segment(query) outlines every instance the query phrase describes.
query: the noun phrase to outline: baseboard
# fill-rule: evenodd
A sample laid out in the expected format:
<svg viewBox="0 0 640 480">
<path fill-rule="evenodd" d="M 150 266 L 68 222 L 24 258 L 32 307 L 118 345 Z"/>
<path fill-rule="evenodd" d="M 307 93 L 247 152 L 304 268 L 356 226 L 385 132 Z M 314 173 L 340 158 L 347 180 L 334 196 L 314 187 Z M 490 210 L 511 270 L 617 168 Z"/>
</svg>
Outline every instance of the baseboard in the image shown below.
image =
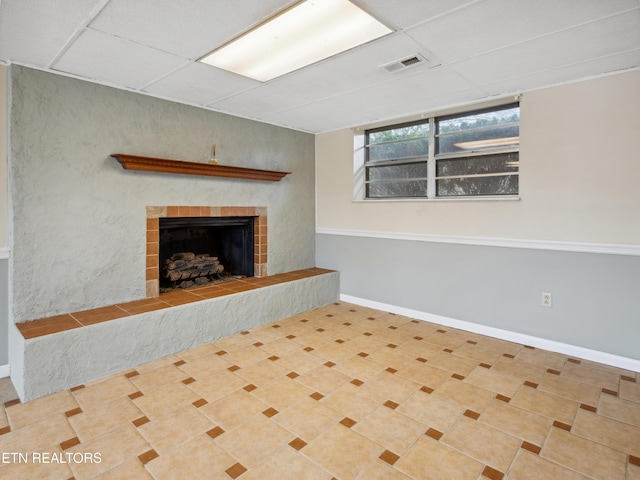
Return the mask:
<svg viewBox="0 0 640 480">
<path fill-rule="evenodd" d="M 0 378 L 10 377 L 10 365 L 8 364 L 4 365 L 0 365 Z"/>
<path fill-rule="evenodd" d="M 492 327 L 433 314 L 347 295 L 341 294 L 340 299 L 346 302 L 393 313 L 446 326 L 521 344 L 543 349 L 616 367 L 640 373 L 640 360 L 616 355 L 573 345 Z"/>
</svg>

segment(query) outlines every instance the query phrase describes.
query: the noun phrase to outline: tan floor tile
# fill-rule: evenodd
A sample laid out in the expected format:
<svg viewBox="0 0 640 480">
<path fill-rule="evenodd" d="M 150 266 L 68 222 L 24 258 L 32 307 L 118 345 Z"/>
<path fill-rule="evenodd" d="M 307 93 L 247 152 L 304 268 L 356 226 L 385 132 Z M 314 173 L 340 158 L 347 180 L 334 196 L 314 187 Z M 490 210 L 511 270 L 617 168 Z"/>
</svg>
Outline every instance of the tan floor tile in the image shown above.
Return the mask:
<svg viewBox="0 0 640 480">
<path fill-rule="evenodd" d="M 261 413 L 247 419 L 243 424 L 216 437 L 214 441 L 246 468 L 252 468 L 294 439 L 295 435 L 281 427 Z"/>
<path fill-rule="evenodd" d="M 385 369 L 386 367 L 374 362 L 368 361 L 365 356 L 355 355 L 350 358 L 338 364 L 335 369 L 353 378 L 356 378 L 362 381 L 365 381 L 377 375 Z"/>
<path fill-rule="evenodd" d="M 485 363 L 491 365 L 497 361 L 502 356 L 503 352 L 485 348 L 477 344 L 466 343 L 457 348 L 454 353 L 459 356 L 473 359 L 480 363 Z"/>
<path fill-rule="evenodd" d="M 388 343 L 381 340 L 373 339 L 371 336 L 363 334 L 368 330 L 364 329 L 360 334 L 350 339 L 346 342 L 345 346 L 353 347 L 359 352 L 365 351 L 368 353 L 372 353 L 380 349 L 385 347 Z"/>
<path fill-rule="evenodd" d="M 71 463 L 70 467 L 76 478 L 90 478 L 108 471 L 117 466 L 130 460 L 132 456 L 137 456 L 149 450 L 150 446 L 136 430 L 133 425 L 126 425 L 103 435 L 79 444 L 66 450 L 71 453 L 78 453 L 87 454 L 100 453 L 100 463 L 95 462 Z"/>
<path fill-rule="evenodd" d="M 211 421 L 195 407 L 191 405 L 188 405 L 146 423 L 138 427 L 138 431 L 158 454 L 162 455 L 185 443 L 198 435 L 207 432 L 216 425 Z"/>
<path fill-rule="evenodd" d="M 76 437 L 75 433 L 71 427 L 66 416 L 62 413 L 56 413 L 48 416 L 28 425 L 0 436 L 0 452 L 36 452 L 47 451 L 52 446 L 56 446 L 69 439 Z"/>
<path fill-rule="evenodd" d="M 278 355 L 276 356 L 283 357 L 292 354 L 301 350 L 303 346 L 291 339 L 285 337 L 263 344 L 260 348 L 273 355 Z"/>
<path fill-rule="evenodd" d="M 617 374 L 593 368 L 587 367 L 568 361 L 562 371 L 561 375 L 586 383 L 618 392 L 619 375 Z"/>
<path fill-rule="evenodd" d="M 244 348 L 256 342 L 256 340 L 247 335 L 236 334 L 229 337 L 226 337 L 212 342 L 213 346 L 216 347 L 216 351 L 222 350 L 230 353 Z"/>
<path fill-rule="evenodd" d="M 341 386 L 351 381 L 352 378 L 333 368 L 330 368 L 324 365 L 320 365 L 314 369 L 296 378 L 296 381 L 312 389 L 321 393 L 326 396 L 327 395 Z"/>
<path fill-rule="evenodd" d="M 289 479 L 312 480 L 330 480 L 332 475 L 289 447 L 283 447 L 271 456 L 267 458 L 255 468 L 242 475 L 242 480 L 278 480 Z"/>
<path fill-rule="evenodd" d="M 546 368 L 527 362 L 515 359 L 511 359 L 503 356 L 492 365 L 492 370 L 514 377 L 523 382 L 528 381 L 538 383 L 542 378 L 546 372 Z"/>
<path fill-rule="evenodd" d="M 442 437 L 441 442 L 451 446 L 471 457 L 502 472 L 506 471 L 522 443 L 519 439 L 488 426 L 475 420 L 462 416 Z"/>
<path fill-rule="evenodd" d="M 627 466 L 627 475 L 626 480 L 640 480 L 640 466 L 637 466 L 629 463 Z"/>
<path fill-rule="evenodd" d="M 412 480 L 411 478 L 393 468 L 387 463 L 382 460 L 378 459 L 365 470 L 363 472 L 358 478 L 364 480 Z"/>
<path fill-rule="evenodd" d="M 627 381 L 621 381 L 620 383 L 619 394 L 620 398 L 638 403 L 640 403 L 640 383 L 635 383 Z"/>
<path fill-rule="evenodd" d="M 580 409 L 578 412 L 571 431 L 575 434 L 640 458 L 640 427 L 634 426 L 604 417 L 595 413 Z"/>
<path fill-rule="evenodd" d="M 148 362 L 137 367 L 136 366 L 136 370 L 141 374 L 151 371 L 166 365 L 173 364 L 181 360 L 181 358 L 175 355 L 170 355 L 151 362 Z"/>
<path fill-rule="evenodd" d="M 344 417 L 348 417 L 358 421 L 375 410 L 387 400 L 386 398 L 360 386 L 356 386 L 350 383 L 348 383 L 335 391 L 330 395 L 322 399 L 320 403 L 325 406 L 339 413 Z"/>
<path fill-rule="evenodd" d="M 589 405 L 596 406 L 600 396 L 601 390 L 599 387 L 578 381 L 571 378 L 548 373 L 546 373 L 540 382 L 538 389 L 546 392 L 573 400 L 577 402 Z"/>
<path fill-rule="evenodd" d="M 225 430 L 229 430 L 243 423 L 247 418 L 266 410 L 270 406 L 241 389 L 225 397 L 200 407 L 200 411 Z"/>
<path fill-rule="evenodd" d="M 406 379 L 394 374 L 383 371 L 378 375 L 365 383 L 359 388 L 365 388 L 387 399 L 400 404 L 416 391 L 420 389 L 422 385 Z"/>
<path fill-rule="evenodd" d="M 437 430 L 443 432 L 447 430 L 465 410 L 465 408 L 452 402 L 446 402 L 424 392 L 418 391 L 402 403 L 395 411 L 414 419 L 429 427 Z"/>
<path fill-rule="evenodd" d="M 426 426 L 387 407 L 381 406 L 372 413 L 364 418 L 351 428 L 352 429 L 396 454 L 401 456 L 426 430 Z"/>
<path fill-rule="evenodd" d="M 478 479 L 484 467 L 481 463 L 455 450 L 423 435 L 394 465 L 395 468 L 415 479 L 426 480 L 440 480 L 444 479 L 459 480 L 474 480 Z"/>
<path fill-rule="evenodd" d="M 602 394 L 600 400 L 598 408 L 598 413 L 601 415 L 612 418 L 631 425 L 640 426 L 640 403 L 633 402 L 606 394 Z"/>
<path fill-rule="evenodd" d="M 421 385 L 430 387 L 435 389 L 450 378 L 453 373 L 437 366 L 432 365 L 430 361 L 427 363 L 422 362 L 412 359 L 413 360 L 398 364 L 397 368 L 398 370 L 397 375 Z"/>
<path fill-rule="evenodd" d="M 444 348 L 448 348 L 454 350 L 467 342 L 467 335 L 449 327 L 440 327 L 440 330 L 445 330 L 445 333 L 441 333 L 437 331 L 426 335 L 425 338 L 428 342 L 442 346 Z"/>
<path fill-rule="evenodd" d="M 96 478 L 96 480 L 152 480 L 152 478 L 140 461 L 136 458 L 135 458 L 104 473 Z"/>
<path fill-rule="evenodd" d="M 278 359 L 272 361 L 270 358 L 276 358 L 276 356 L 270 356 L 272 357 L 260 361 L 254 364 L 236 371 L 235 374 L 248 382 L 258 386 L 266 385 L 275 379 L 283 376 L 290 372 L 288 368 L 279 365 Z"/>
<path fill-rule="evenodd" d="M 345 415 L 335 411 L 308 397 L 301 401 L 285 409 L 271 419 L 305 441 L 309 442 L 316 438 L 321 433 L 339 422 Z"/>
<path fill-rule="evenodd" d="M 139 390 L 122 374 L 120 374 L 88 385 L 84 388 L 74 391 L 73 395 L 82 409 L 87 410 L 95 407 L 104 402 L 115 399 L 119 397 L 124 397 Z"/>
<path fill-rule="evenodd" d="M 373 352 L 366 358 L 370 361 L 377 363 L 385 367 L 390 367 L 397 368 L 401 365 L 415 360 L 415 355 L 409 352 L 404 351 L 397 347 L 393 349 L 387 345 L 397 345 L 391 342 L 384 347 Z"/>
<path fill-rule="evenodd" d="M 564 480 L 588 480 L 588 478 L 578 473 L 543 458 L 536 454 L 521 449 L 512 465 L 506 478 L 509 480 L 539 480 L 543 479 Z"/>
<path fill-rule="evenodd" d="M 315 390 L 299 383 L 295 380 L 286 376 L 278 379 L 266 385 L 251 391 L 251 394 L 277 410 L 282 410 L 291 405 L 311 395 Z"/>
<path fill-rule="evenodd" d="M 369 465 L 383 452 L 384 448 L 341 424 L 337 424 L 326 431 L 302 449 L 301 453 L 341 480 L 348 480 L 355 479 L 361 471 Z"/>
<path fill-rule="evenodd" d="M 168 364 L 155 369 L 130 378 L 129 379 L 137 388 L 139 390 L 146 394 L 150 393 L 154 391 L 163 389 L 172 384 L 176 384 L 190 376 L 173 364 Z"/>
<path fill-rule="evenodd" d="M 310 371 L 327 361 L 323 359 L 303 350 L 287 356 L 283 357 L 278 361 L 279 365 L 284 366 L 301 375 Z"/>
<path fill-rule="evenodd" d="M 184 405 L 190 404 L 201 397 L 191 390 L 180 383 L 180 384 L 170 386 L 162 390 L 157 391 L 138 397 L 133 400 L 136 405 L 149 419 L 153 420 L 166 414 Z"/>
<path fill-rule="evenodd" d="M 454 353 L 443 352 L 428 359 L 429 361 L 429 365 L 433 365 L 446 370 L 452 373 L 457 373 L 464 376 L 468 375 L 478 366 L 478 362 L 476 360 L 457 355 Z"/>
<path fill-rule="evenodd" d="M 522 385 L 520 380 L 506 374 L 482 367 L 477 367 L 463 380 L 467 383 L 483 388 L 483 389 L 509 397 L 513 397 L 516 392 Z"/>
<path fill-rule="evenodd" d="M 153 476 L 157 480 L 175 480 L 178 471 L 181 478 L 192 480 L 209 480 L 213 478 L 228 479 L 225 471 L 238 461 L 232 457 L 221 448 L 207 435 L 200 435 L 168 454 L 162 455 L 148 463 L 145 467 Z"/>
<path fill-rule="evenodd" d="M 465 408 L 481 413 L 486 407 L 495 397 L 494 393 L 484 389 L 456 379 L 450 379 L 434 390 L 432 395 L 443 401 L 451 401 Z"/>
<path fill-rule="evenodd" d="M 81 441 L 86 441 L 90 439 L 104 434 L 114 429 L 125 425 L 143 416 L 142 412 L 128 397 L 124 396 L 99 404 L 92 408 L 76 415 L 69 417 L 69 421 Z"/>
<path fill-rule="evenodd" d="M 552 419 L 542 416 L 498 400 L 494 400 L 482 413 L 479 419 L 480 423 L 484 423 L 504 432 L 538 446 L 542 445 L 553 423 Z"/>
<path fill-rule="evenodd" d="M 188 362 L 194 361 L 207 356 L 212 355 L 216 352 L 220 350 L 218 347 L 211 343 L 205 343 L 195 347 L 181 352 L 177 354 L 179 358 Z"/>
<path fill-rule="evenodd" d="M 249 383 L 240 377 L 225 369 L 191 383 L 188 386 L 189 389 L 198 394 L 196 400 L 200 397 L 205 398 L 208 402 L 212 402 L 242 388 Z"/>
<path fill-rule="evenodd" d="M 478 346 L 497 352 L 501 354 L 505 354 L 516 355 L 524 348 L 523 345 L 503 340 L 496 338 L 485 336 L 481 336 L 478 340 Z"/>
<path fill-rule="evenodd" d="M 226 369 L 232 365 L 232 364 L 225 360 L 225 356 L 221 356 L 213 353 L 190 360 L 178 367 L 182 371 L 189 377 L 199 380 L 215 373 Z"/>
<path fill-rule="evenodd" d="M 608 480 L 625 479 L 627 455 L 618 451 L 572 434 L 558 428 L 553 428 L 542 449 L 540 456 L 596 479 Z"/>
<path fill-rule="evenodd" d="M 4 480 L 51 480 L 68 479 L 73 475 L 69 467 L 64 452 L 58 447 L 45 450 L 30 450 L 19 452 L 15 450 L 2 450 L 8 457 L 2 459 L 3 463 L 0 463 L 0 477 Z M 13 453 L 20 453 L 24 456 L 13 455 Z M 44 457 L 45 453 L 49 456 Z"/>
<path fill-rule="evenodd" d="M 579 406 L 577 402 L 529 387 L 522 387 L 516 394 L 511 401 L 511 405 L 516 406 L 547 417 L 570 425 L 572 424 Z"/>
<path fill-rule="evenodd" d="M 232 364 L 242 367 L 247 367 L 267 358 L 271 355 L 267 352 L 259 348 L 252 345 L 250 345 L 232 352 L 227 353 L 225 356 L 225 360 Z"/>
<path fill-rule="evenodd" d="M 14 405 L 6 409 L 6 415 L 13 430 L 18 429 L 54 414 L 61 413 L 78 408 L 78 404 L 69 391 L 62 391 L 57 393 L 50 395 L 25 403 Z"/>
<path fill-rule="evenodd" d="M 334 363 L 338 363 L 347 359 L 362 351 L 354 346 L 350 346 L 345 343 L 338 343 L 334 341 L 334 342 L 324 345 L 314 350 L 313 354 L 320 357 L 334 362 Z"/>
<path fill-rule="evenodd" d="M 580 366 L 587 367 L 605 371 L 619 375 L 623 375 L 632 376 L 638 373 L 629 370 L 614 366 L 588 360 L 584 359 L 580 359 Z"/>
<path fill-rule="evenodd" d="M 314 349 L 319 348 L 336 340 L 336 338 L 323 332 L 315 331 L 298 336 L 293 340 L 298 343 L 303 347 L 310 347 Z"/>
<path fill-rule="evenodd" d="M 546 369 L 551 369 L 561 371 L 565 364 L 568 357 L 565 355 L 537 348 L 522 348 L 516 356 L 516 359 L 544 367 Z"/>
</svg>

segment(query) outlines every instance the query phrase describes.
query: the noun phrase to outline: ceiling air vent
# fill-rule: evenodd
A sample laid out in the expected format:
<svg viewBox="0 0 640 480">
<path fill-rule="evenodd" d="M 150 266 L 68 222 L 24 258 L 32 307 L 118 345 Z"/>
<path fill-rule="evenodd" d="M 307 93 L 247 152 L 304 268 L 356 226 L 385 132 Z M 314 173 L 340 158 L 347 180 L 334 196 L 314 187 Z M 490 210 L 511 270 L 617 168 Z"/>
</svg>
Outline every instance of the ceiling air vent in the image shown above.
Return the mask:
<svg viewBox="0 0 640 480">
<path fill-rule="evenodd" d="M 428 64 L 429 62 L 424 56 L 417 54 L 406 58 L 392 62 L 388 64 L 380 66 L 389 73 L 392 73 L 423 64 Z"/>
</svg>

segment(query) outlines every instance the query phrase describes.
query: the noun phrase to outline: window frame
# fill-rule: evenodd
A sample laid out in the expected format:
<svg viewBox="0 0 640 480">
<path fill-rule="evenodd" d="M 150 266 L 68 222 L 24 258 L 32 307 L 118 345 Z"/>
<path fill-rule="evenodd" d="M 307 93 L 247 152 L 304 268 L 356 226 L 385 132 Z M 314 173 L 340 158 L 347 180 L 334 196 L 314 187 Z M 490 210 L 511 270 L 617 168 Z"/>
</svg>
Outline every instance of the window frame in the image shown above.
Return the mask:
<svg viewBox="0 0 640 480">
<path fill-rule="evenodd" d="M 448 135 L 452 135 L 460 132 L 451 132 L 440 134 L 440 122 L 453 119 L 516 108 L 520 109 L 520 100 L 489 106 L 462 110 L 450 114 L 434 115 L 416 120 L 386 125 L 364 130 L 362 139 L 363 155 L 362 161 L 363 177 L 363 201 L 431 200 L 464 200 L 519 199 L 520 190 L 519 175 L 519 159 L 520 145 L 519 138 L 516 146 L 504 146 L 490 147 L 466 151 L 439 153 L 440 138 Z M 380 197 L 369 197 L 370 184 L 383 184 L 386 180 L 369 180 L 369 168 L 374 167 L 418 163 L 422 160 L 426 163 L 427 171 L 427 195 L 413 196 L 392 195 Z M 429 124 L 428 150 L 427 155 L 420 155 L 387 160 L 370 160 L 370 147 L 377 144 L 370 144 L 370 134 L 423 124 Z M 437 195 L 437 180 L 455 178 L 468 178 L 497 177 L 499 176 L 516 176 L 518 184 L 517 192 L 506 194 L 493 193 L 484 195 Z M 451 160 L 495 156 L 518 153 L 518 163 L 516 171 L 481 174 L 469 174 L 463 175 L 437 176 L 437 165 L 439 160 Z M 520 120 L 514 122 L 470 129 L 475 131 L 517 126 L 519 135 Z M 425 180 L 424 176 L 406 180 Z M 391 179 L 386 181 L 397 181 L 400 179 Z M 379 143 L 397 143 L 399 141 Z"/>
</svg>

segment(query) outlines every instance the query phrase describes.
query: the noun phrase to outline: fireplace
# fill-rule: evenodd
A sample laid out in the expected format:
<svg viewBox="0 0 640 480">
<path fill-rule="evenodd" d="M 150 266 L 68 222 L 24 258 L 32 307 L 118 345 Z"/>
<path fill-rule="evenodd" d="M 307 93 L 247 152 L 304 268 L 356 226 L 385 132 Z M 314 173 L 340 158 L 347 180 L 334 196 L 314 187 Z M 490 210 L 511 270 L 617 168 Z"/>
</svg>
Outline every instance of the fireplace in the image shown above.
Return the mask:
<svg viewBox="0 0 640 480">
<path fill-rule="evenodd" d="M 254 276 L 254 217 L 176 217 L 159 219 L 159 247 L 160 291 L 178 288 L 188 288 L 194 285 L 201 285 L 229 278 L 248 277 Z"/>
<path fill-rule="evenodd" d="M 267 276 L 267 207 L 201 206 L 147 206 L 146 281 L 147 297 L 158 297 L 161 285 L 165 285 L 160 272 L 167 259 L 177 253 L 190 253 L 217 257 L 225 272 L 234 275 L 262 277 Z M 161 245 L 161 238 L 164 234 L 170 245 L 169 250 Z M 183 233 L 178 233 L 181 228 Z"/>
</svg>

